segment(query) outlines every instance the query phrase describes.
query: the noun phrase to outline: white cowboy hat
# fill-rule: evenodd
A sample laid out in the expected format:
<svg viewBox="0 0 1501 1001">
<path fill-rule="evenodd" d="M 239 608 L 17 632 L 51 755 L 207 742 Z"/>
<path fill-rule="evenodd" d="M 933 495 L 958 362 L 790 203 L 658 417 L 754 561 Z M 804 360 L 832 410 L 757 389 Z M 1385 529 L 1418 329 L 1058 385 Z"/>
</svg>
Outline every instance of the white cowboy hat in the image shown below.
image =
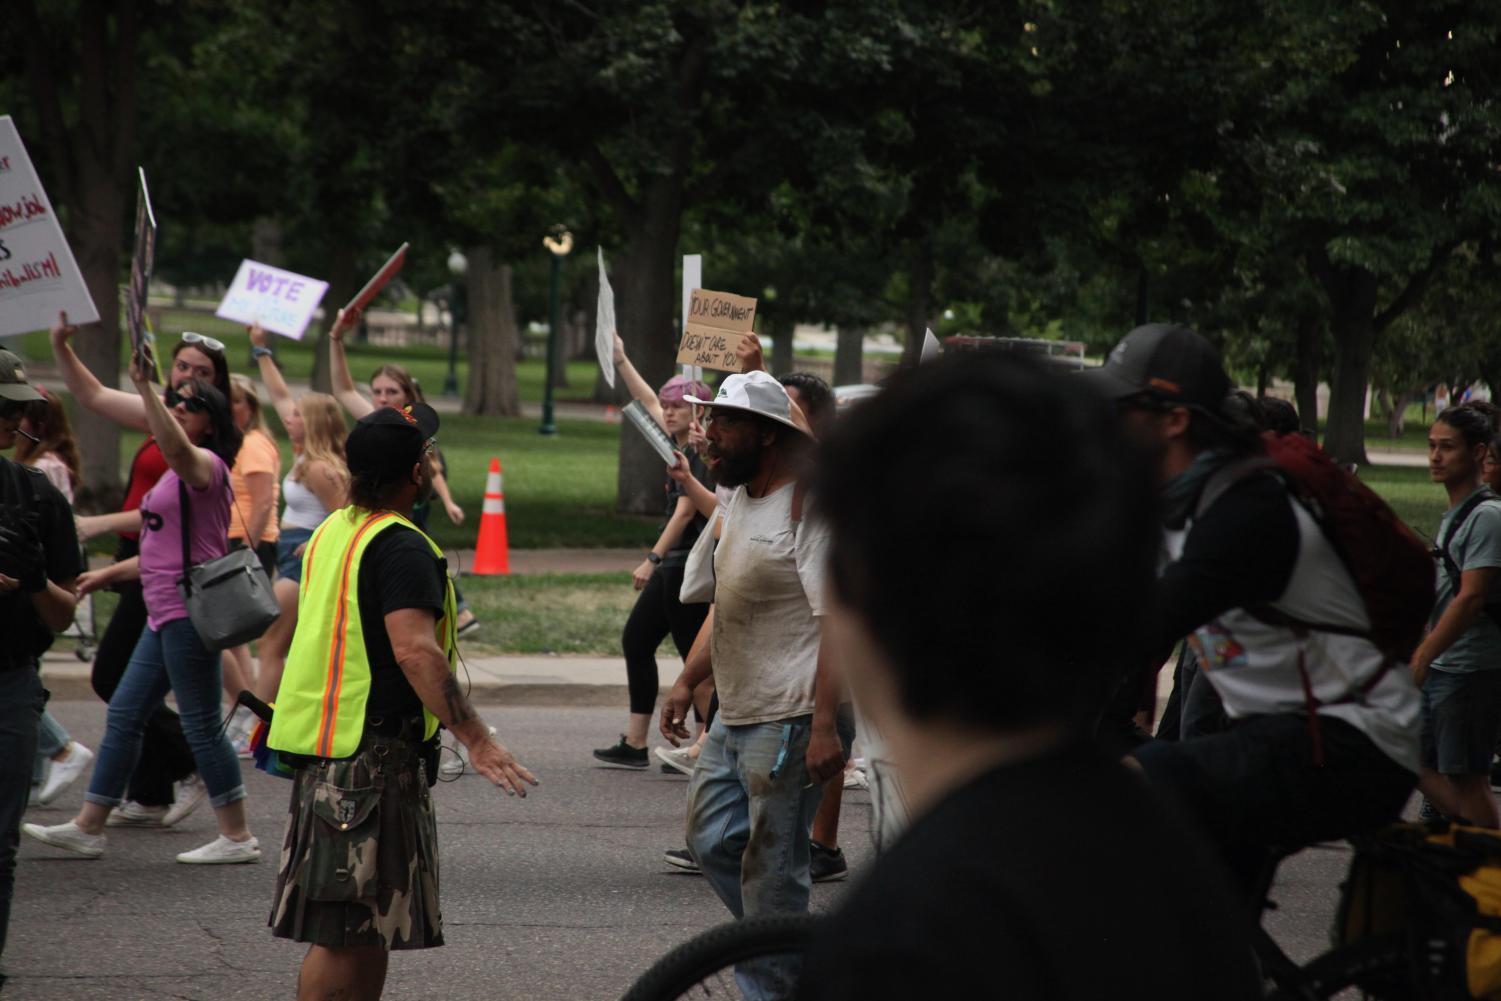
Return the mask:
<svg viewBox="0 0 1501 1001">
<path fill-rule="evenodd" d="M 777 422 L 811 437 L 811 430 L 806 426 L 800 426 L 793 417 L 794 409 L 785 388 L 768 373 L 758 370 L 749 373 L 729 375 L 720 386 L 713 401 L 704 400 L 691 396 L 683 397 L 686 402 L 696 405 L 751 413 Z"/>
</svg>

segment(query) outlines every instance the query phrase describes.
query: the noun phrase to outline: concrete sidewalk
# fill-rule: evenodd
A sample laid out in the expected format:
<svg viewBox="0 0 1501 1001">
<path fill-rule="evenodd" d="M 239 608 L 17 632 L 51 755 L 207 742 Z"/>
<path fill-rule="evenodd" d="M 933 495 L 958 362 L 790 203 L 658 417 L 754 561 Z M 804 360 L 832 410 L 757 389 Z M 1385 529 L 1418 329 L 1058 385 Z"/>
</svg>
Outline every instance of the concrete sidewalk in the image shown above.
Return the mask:
<svg viewBox="0 0 1501 1001">
<path fill-rule="evenodd" d="M 628 697 L 623 657 L 521 655 L 465 657 L 459 666 L 459 676 L 473 700 L 510 705 L 551 706 L 626 706 Z M 71 651 L 50 652 L 44 657 L 41 674 L 45 687 L 59 700 L 97 699 L 89 684 L 90 664 L 78 661 Z M 682 662 L 674 657 L 659 659 L 659 676 L 666 686 L 681 672 Z"/>
</svg>

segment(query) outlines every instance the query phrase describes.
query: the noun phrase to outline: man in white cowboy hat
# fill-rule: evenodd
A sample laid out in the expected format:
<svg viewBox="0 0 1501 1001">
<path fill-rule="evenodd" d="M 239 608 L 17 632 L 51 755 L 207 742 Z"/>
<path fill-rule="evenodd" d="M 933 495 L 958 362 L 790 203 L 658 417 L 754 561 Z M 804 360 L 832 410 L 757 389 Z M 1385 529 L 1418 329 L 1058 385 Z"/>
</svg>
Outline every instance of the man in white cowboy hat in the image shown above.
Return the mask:
<svg viewBox="0 0 1501 1001">
<path fill-rule="evenodd" d="M 687 826 L 688 848 L 716 892 L 735 916 L 807 911 L 810 889 L 810 826 L 824 782 L 842 769 L 845 752 L 835 731 L 838 694 L 821 641 L 827 532 L 816 519 L 805 517 L 799 477 L 814 442 L 797 422 L 786 390 L 766 372 L 729 375 L 712 401 L 686 398 L 706 407 L 707 465 L 719 484 L 735 488 L 724 515 L 714 559 L 715 591 L 710 658 L 720 704 L 690 783 Z M 671 737 L 688 737 L 683 723 L 693 687 L 709 674 L 709 664 L 688 663 L 663 708 L 662 728 Z M 780 970 L 755 971 L 752 993 L 777 993 Z"/>
</svg>

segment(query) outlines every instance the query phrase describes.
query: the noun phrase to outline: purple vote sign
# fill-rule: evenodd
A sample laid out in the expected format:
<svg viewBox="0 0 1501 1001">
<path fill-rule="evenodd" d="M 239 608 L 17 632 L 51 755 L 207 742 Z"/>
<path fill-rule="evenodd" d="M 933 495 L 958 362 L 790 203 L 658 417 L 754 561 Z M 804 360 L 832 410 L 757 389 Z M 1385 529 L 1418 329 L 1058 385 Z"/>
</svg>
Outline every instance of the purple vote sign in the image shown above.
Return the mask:
<svg viewBox="0 0 1501 1001">
<path fill-rule="evenodd" d="M 216 316 L 245 324 L 258 323 L 267 330 L 295 339 L 300 340 L 328 287 L 328 283 L 246 259 L 242 261 L 234 280 L 216 312 Z"/>
</svg>

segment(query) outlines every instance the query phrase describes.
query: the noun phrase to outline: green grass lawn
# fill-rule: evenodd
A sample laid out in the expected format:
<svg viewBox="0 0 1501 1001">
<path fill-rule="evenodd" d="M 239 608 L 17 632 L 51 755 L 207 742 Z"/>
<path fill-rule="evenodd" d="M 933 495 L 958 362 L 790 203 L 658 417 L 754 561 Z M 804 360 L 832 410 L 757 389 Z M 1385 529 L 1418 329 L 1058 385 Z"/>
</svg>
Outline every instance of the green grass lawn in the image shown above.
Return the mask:
<svg viewBox="0 0 1501 1001">
<path fill-rule="evenodd" d="M 464 639 L 463 649 L 467 655 L 504 653 L 531 654 L 620 655 L 621 632 L 638 594 L 632 587 L 629 573 L 563 574 L 503 577 L 465 577 L 461 584 L 466 598 L 483 624 L 481 629 Z M 677 655 L 669 637 L 659 651 L 661 656 Z"/>
<path fill-rule="evenodd" d="M 1425 539 L 1432 539 L 1440 519 L 1448 505 L 1444 489 L 1430 479 L 1428 469 L 1421 467 L 1369 466 L 1360 468 L 1359 476 L 1388 502 L 1402 519 Z"/>
</svg>

